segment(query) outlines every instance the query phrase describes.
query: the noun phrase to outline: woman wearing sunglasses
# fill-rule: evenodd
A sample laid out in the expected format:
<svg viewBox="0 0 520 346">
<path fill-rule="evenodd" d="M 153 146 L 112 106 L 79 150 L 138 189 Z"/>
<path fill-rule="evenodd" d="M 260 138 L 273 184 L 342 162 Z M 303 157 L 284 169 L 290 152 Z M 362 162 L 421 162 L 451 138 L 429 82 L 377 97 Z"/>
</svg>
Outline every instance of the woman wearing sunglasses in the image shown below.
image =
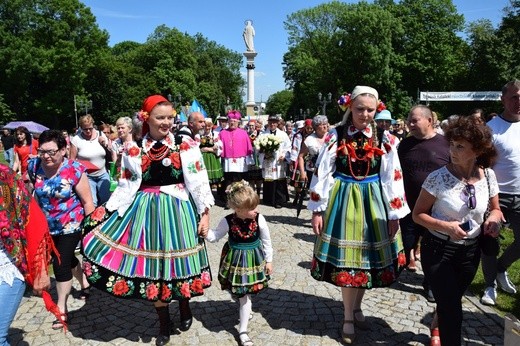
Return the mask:
<svg viewBox="0 0 520 346">
<path fill-rule="evenodd" d="M 491 140 L 491 134 L 487 126 L 476 122 L 473 117 L 459 117 L 450 122 L 445 134 L 450 144 L 450 153 L 451 163 L 431 173 L 424 182 L 413 212 L 414 221 L 428 229 L 421 243 L 421 252 L 423 269 L 429 283 L 437 304 L 431 327 L 431 345 L 461 345 L 462 309 L 461 299 L 465 291 L 473 279 L 479 265 L 480 255 L 479 237 L 486 235 L 498 237 L 500 224 L 503 219 L 498 200 L 498 187 L 494 171 L 489 168 L 497 155 Z M 490 214 L 485 221 L 484 216 L 489 207 Z"/>
</svg>

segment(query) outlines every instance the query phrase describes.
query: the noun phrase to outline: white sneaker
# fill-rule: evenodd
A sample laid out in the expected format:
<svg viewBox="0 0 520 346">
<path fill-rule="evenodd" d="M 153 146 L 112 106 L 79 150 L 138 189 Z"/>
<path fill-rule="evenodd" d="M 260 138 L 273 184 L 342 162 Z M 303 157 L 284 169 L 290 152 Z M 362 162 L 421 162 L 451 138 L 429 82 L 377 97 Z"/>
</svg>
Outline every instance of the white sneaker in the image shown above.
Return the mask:
<svg viewBox="0 0 520 346">
<path fill-rule="evenodd" d="M 507 271 L 506 271 L 502 273 L 497 273 L 496 281 L 497 281 L 499 287 L 504 291 L 511 294 L 515 294 L 517 292 L 516 288 L 513 283 L 512 283 L 508 277 Z"/>
<path fill-rule="evenodd" d="M 484 292 L 483 296 L 481 297 L 480 302 L 485 305 L 487 305 L 494 306 L 496 303 L 496 299 L 497 293 L 495 288 L 493 287 L 487 287 Z"/>
</svg>

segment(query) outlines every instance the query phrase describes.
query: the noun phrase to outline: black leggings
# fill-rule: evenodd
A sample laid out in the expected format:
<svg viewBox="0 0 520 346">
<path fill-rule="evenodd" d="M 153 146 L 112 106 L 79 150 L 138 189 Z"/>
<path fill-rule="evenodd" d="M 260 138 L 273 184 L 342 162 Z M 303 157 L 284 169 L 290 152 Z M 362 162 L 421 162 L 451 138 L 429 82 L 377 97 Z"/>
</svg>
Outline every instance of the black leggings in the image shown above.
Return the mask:
<svg viewBox="0 0 520 346">
<path fill-rule="evenodd" d="M 53 254 L 53 270 L 57 282 L 64 282 L 72 280 L 72 269 L 78 265 L 79 261 L 75 255 L 75 250 L 81 238 L 81 232 L 71 233 L 73 234 L 51 236 L 55 246 L 60 257 L 59 259 Z"/>
</svg>

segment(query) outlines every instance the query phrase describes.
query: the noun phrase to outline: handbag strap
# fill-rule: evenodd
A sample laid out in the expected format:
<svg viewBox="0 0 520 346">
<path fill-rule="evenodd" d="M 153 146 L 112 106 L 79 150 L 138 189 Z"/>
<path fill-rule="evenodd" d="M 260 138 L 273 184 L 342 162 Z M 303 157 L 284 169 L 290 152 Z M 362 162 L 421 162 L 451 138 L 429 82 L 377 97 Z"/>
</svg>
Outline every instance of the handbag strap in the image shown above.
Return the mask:
<svg viewBox="0 0 520 346">
<path fill-rule="evenodd" d="M 490 213 L 490 209 L 491 191 L 490 187 L 489 178 L 488 168 L 485 168 L 484 171 L 484 176 L 485 174 L 488 190 L 488 198 L 487 209 L 485 213 L 485 217 L 486 219 L 489 213 Z"/>
</svg>

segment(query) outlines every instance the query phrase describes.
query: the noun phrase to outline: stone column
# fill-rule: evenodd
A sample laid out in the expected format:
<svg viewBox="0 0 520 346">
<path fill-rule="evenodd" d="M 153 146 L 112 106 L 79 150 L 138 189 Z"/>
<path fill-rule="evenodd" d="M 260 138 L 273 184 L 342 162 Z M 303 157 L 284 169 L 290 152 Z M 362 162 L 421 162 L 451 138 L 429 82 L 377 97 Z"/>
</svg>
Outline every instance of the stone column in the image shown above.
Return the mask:
<svg viewBox="0 0 520 346">
<path fill-rule="evenodd" d="M 247 51 L 242 54 L 246 57 L 247 81 L 247 100 L 245 104 L 246 108 L 246 116 L 254 116 L 254 108 L 256 104 L 254 94 L 254 71 L 255 67 L 254 60 L 257 55 L 256 52 Z"/>
</svg>

